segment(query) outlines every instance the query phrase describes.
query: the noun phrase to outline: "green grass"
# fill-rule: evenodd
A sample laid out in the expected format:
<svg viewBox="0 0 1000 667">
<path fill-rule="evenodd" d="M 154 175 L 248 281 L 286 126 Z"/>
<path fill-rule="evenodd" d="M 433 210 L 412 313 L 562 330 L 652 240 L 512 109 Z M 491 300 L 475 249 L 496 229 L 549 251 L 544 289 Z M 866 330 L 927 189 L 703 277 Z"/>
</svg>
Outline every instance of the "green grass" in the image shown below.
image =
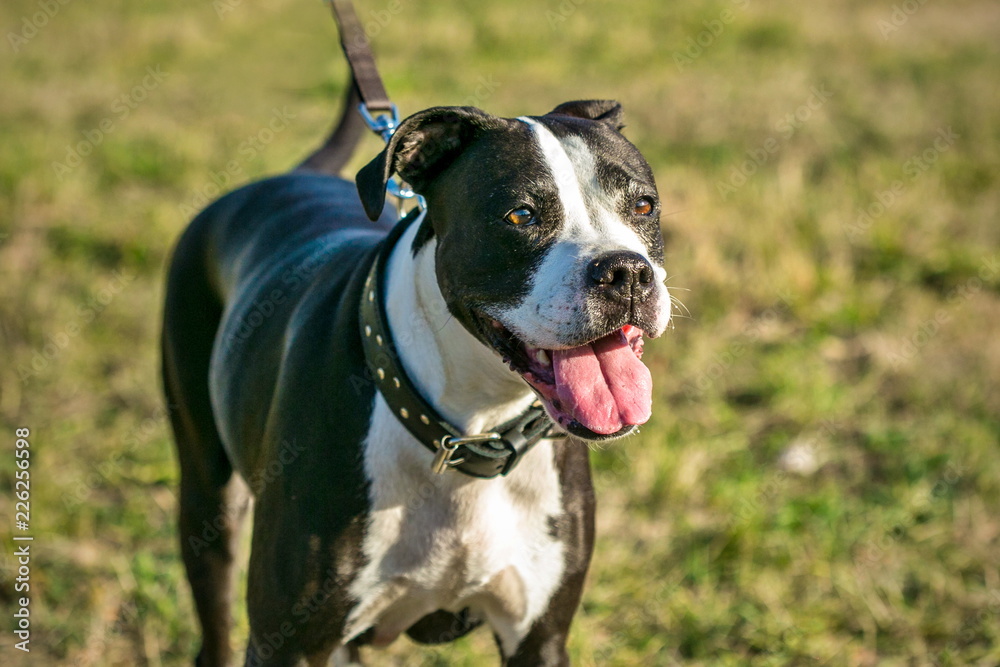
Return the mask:
<svg viewBox="0 0 1000 667">
<path fill-rule="evenodd" d="M 692 315 L 646 349 L 657 385 L 654 418 L 638 437 L 593 452 L 600 505 L 596 557 L 570 644 L 580 665 L 991 665 L 1000 662 L 1000 171 L 1000 12 L 987 0 L 927 3 L 883 38 L 894 2 L 599 2 L 403 3 L 374 37 L 387 86 L 403 112 L 470 101 L 498 115 L 541 113 L 567 99 L 610 96 L 624 102 L 630 136 L 653 164 L 664 201 L 669 282 Z M 0 439 L 1 661 L 4 665 L 188 665 L 197 643 L 192 607 L 175 544 L 176 470 L 158 386 L 157 338 L 165 261 L 188 216 L 227 177 L 232 186 L 288 168 L 315 146 L 332 121 L 346 74 L 326 9 L 315 2 L 236 3 L 221 19 L 210 1 L 70 2 L 14 54 L 9 40 L 40 7 L 28 2 L 0 7 L 5 52 L 0 65 Z M 13 432 L 18 426 L 32 429 L 32 654 L 13 651 Z M 478 665 L 495 654 L 488 633 L 482 632 L 434 651 L 402 643 L 370 658 L 376 665 Z M 257 150 L 244 144 L 284 108 L 295 117 Z M 359 8 L 364 19 L 393 5 L 375 0 Z M 359 167 L 379 146 L 373 137 L 354 160 Z M 60 170 L 76 145 L 80 164 Z M 934 144 L 949 128 L 958 138 Z"/>
</svg>

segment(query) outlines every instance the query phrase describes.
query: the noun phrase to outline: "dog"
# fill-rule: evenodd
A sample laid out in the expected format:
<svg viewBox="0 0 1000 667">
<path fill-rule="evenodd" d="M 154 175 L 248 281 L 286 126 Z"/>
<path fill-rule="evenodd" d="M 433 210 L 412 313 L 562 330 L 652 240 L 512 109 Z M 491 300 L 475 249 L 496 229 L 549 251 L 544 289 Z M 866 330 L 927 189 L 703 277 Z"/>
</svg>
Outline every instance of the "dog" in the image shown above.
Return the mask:
<svg viewBox="0 0 1000 667">
<path fill-rule="evenodd" d="M 247 600 L 250 628 L 245 665 L 288 665 L 359 661 L 361 645 L 386 646 L 404 632 L 420 643 L 448 642 L 483 624 L 490 626 L 504 665 L 569 665 L 566 642 L 593 550 L 595 505 L 586 443 L 623 437 L 650 418 L 651 375 L 641 360 L 643 340 L 663 334 L 671 319 L 659 217 L 661 207 L 652 171 L 640 153 L 622 134 L 622 109 L 616 101 L 588 100 L 564 103 L 541 117 L 501 118 L 471 107 L 433 107 L 404 119 L 385 148 L 350 181 L 332 175 L 350 152 L 333 139 L 301 169 L 245 186 L 213 203 L 193 220 L 174 250 L 169 270 L 162 337 L 164 385 L 180 463 L 180 534 L 183 559 L 203 632 L 197 665 L 229 664 L 230 601 L 239 525 L 249 506 L 254 514 Z M 400 221 L 386 201 L 386 184 L 396 174 L 427 202 Z"/>
</svg>

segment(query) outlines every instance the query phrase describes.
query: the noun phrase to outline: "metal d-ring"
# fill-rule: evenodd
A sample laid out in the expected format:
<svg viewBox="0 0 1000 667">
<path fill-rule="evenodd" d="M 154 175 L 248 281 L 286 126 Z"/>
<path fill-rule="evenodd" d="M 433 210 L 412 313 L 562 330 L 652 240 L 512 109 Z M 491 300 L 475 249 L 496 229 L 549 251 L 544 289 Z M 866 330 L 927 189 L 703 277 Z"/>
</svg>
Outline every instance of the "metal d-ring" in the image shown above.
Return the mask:
<svg viewBox="0 0 1000 667">
<path fill-rule="evenodd" d="M 370 130 L 379 135 L 387 144 L 399 125 L 399 118 L 396 104 L 391 104 L 390 112 L 380 113 L 373 117 L 365 104 L 361 102 L 358 107 L 359 112 Z M 415 199 L 420 210 L 426 210 L 426 202 L 423 196 L 419 195 L 405 184 L 391 177 L 386 184 L 387 192 L 399 201 L 398 207 L 401 218 L 403 214 L 403 200 Z"/>
<path fill-rule="evenodd" d="M 432 462 L 431 469 L 434 474 L 441 474 L 450 467 L 456 466 L 464 462 L 464 458 L 453 460 L 451 459 L 457 449 L 463 445 L 471 443 L 497 440 L 501 439 L 501 434 L 493 432 L 461 437 L 446 436 L 442 437 L 440 445 Z"/>
<path fill-rule="evenodd" d="M 381 113 L 373 117 L 364 103 L 360 103 L 358 107 L 359 112 L 370 130 L 380 135 L 387 144 L 399 123 L 398 111 L 395 104 L 391 104 L 391 110 L 387 113 Z"/>
</svg>

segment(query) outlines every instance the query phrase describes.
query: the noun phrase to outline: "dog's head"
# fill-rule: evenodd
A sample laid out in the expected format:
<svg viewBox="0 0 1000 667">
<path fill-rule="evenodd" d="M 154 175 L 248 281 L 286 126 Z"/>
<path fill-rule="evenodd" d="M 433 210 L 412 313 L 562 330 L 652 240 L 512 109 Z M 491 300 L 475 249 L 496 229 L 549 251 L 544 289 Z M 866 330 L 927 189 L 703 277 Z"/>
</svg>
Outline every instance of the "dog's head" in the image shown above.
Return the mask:
<svg viewBox="0 0 1000 667">
<path fill-rule="evenodd" d="M 412 251 L 436 238 L 436 271 L 440 288 L 450 311 L 472 335 L 496 351 L 539 394 L 552 418 L 573 435 L 593 440 L 622 436 L 649 419 L 652 393 L 650 373 L 640 360 L 644 336 L 662 335 L 670 320 L 670 300 L 664 280 L 662 237 L 659 224 L 660 204 L 651 169 L 637 149 L 621 135 L 621 105 L 611 101 L 566 102 L 542 117 L 502 119 L 470 107 L 439 107 L 420 112 L 402 122 L 384 151 L 358 173 L 357 186 L 367 214 L 375 220 L 383 209 L 387 180 L 396 172 L 427 200 L 428 211 Z"/>
</svg>

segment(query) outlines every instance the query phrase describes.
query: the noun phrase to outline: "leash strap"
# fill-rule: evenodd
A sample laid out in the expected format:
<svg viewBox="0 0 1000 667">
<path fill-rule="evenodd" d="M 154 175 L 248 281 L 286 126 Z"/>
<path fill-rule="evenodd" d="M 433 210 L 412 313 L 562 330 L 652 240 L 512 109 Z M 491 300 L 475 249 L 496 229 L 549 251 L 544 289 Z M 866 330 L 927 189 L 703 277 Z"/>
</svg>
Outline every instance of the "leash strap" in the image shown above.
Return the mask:
<svg viewBox="0 0 1000 667">
<path fill-rule="evenodd" d="M 389 99 L 378 71 L 369 41 L 355 12 L 351 0 L 330 0 L 331 10 L 339 29 L 341 45 L 352 72 L 352 84 L 361 100 L 358 109 L 368 127 L 388 143 L 399 124 L 398 109 Z M 387 182 L 387 192 L 398 200 L 399 215 L 403 218 L 403 201 L 409 199 L 416 199 L 416 208 L 423 209 L 427 207 L 424 198 L 402 183 L 393 178 Z M 340 125 L 345 124 L 342 118 Z"/>
<path fill-rule="evenodd" d="M 352 71 L 354 81 L 364 107 L 369 113 L 378 112 L 394 113 L 394 106 L 389 99 L 378 71 L 369 42 L 350 0 L 330 0 L 331 9 L 340 31 L 340 40 L 343 51 Z"/>
</svg>

